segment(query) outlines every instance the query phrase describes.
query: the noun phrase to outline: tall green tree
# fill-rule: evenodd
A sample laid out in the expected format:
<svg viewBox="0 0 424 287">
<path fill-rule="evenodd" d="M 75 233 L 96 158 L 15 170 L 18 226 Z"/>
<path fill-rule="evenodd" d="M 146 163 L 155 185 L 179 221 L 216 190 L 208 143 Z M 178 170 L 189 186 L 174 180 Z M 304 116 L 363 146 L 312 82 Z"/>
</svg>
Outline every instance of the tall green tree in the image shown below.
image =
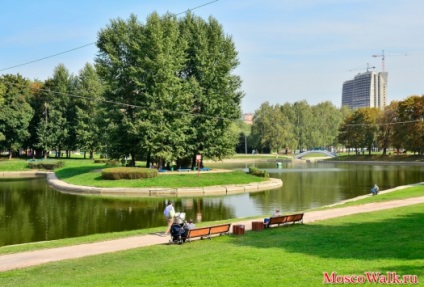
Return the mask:
<svg viewBox="0 0 424 287">
<path fill-rule="evenodd" d="M 190 142 L 190 150 L 186 151 L 192 154 L 193 163 L 195 154 L 200 153 L 210 158 L 220 158 L 234 153 L 234 148 L 237 142 L 237 137 L 228 137 L 227 131 L 230 127 L 232 121 L 241 118 L 240 106 L 243 93 L 240 89 L 241 85 L 241 78 L 234 74 L 234 70 L 239 64 L 237 51 L 231 37 L 225 34 L 222 26 L 213 17 L 209 17 L 207 22 L 200 18 L 188 13 L 180 22 L 182 36 L 187 40 L 188 45 L 185 51 L 187 58 L 181 74 L 183 78 L 191 79 L 197 84 L 193 86 L 193 101 L 191 109 L 194 116 L 191 122 L 193 129 L 194 135 Z"/>
<path fill-rule="evenodd" d="M 18 75 L 9 75 L 3 75 L 0 79 L 0 96 L 3 100 L 3 105 L 1 106 L 0 121 L 0 149 L 5 149 L 9 151 L 9 159 L 12 158 L 13 151 L 15 151 L 22 147 L 24 142 L 30 135 L 28 131 L 29 125 L 34 112 L 29 103 L 30 96 L 29 81 L 18 74 Z"/>
<path fill-rule="evenodd" d="M 383 151 L 383 155 L 386 155 L 388 149 L 392 144 L 395 145 L 397 144 L 393 141 L 393 137 L 398 114 L 397 115 L 398 102 L 392 101 L 379 115 L 377 119 L 377 124 L 378 128 L 377 133 L 377 139 L 378 145 Z"/>
<path fill-rule="evenodd" d="M 313 118 L 311 106 L 304 100 L 296 102 L 292 105 L 292 111 L 288 115 L 290 116 L 290 120 L 293 125 L 294 134 L 297 142 L 297 148 L 301 150 L 306 149 L 313 147 L 312 137 L 313 127 L 312 122 L 313 124 Z"/>
<path fill-rule="evenodd" d="M 353 112 L 350 116 L 345 119 L 343 124 L 339 127 L 339 142 L 343 144 L 349 148 L 355 148 L 357 152 L 361 149 L 367 148 L 370 155 L 372 150 L 376 144 L 377 128 L 376 122 L 380 112 L 380 110 L 376 108 L 359 108 Z"/>
<path fill-rule="evenodd" d="M 330 149 L 331 147 L 335 147 L 337 144 L 338 129 L 342 121 L 342 116 L 341 111 L 334 106 L 331 102 L 327 101 L 326 102 L 320 103 L 312 107 L 313 120 L 311 124 L 311 139 L 310 146 Z"/>
<path fill-rule="evenodd" d="M 34 111 L 34 114 L 32 118 L 30 123 L 29 130 L 30 136 L 23 145 L 31 150 L 33 157 L 38 156 L 42 154 L 42 144 L 39 143 L 38 139 L 37 128 L 40 122 L 42 122 L 44 117 L 44 110 L 43 81 L 35 80 L 30 83 L 30 92 L 31 94 L 29 103 Z"/>
<path fill-rule="evenodd" d="M 231 72 L 237 65 L 236 53 L 231 38 L 224 34 L 221 26 L 211 17 L 208 23 L 188 13 L 182 20 L 177 20 L 175 15 L 167 14 L 162 17 L 153 12 L 147 19 L 145 24 L 140 23 L 133 14 L 127 22 L 120 19 L 112 20 L 109 26 L 100 31 L 97 44 L 101 52 L 96 59 L 97 69 L 102 79 L 108 85 L 104 96 L 107 100 L 123 104 L 106 107 L 107 112 L 108 132 L 110 140 L 108 147 L 109 153 L 116 158 L 130 154 L 133 165 L 137 156 L 147 157 L 147 162 L 155 160 L 161 165 L 167 162 L 178 161 L 182 164 L 189 159 L 194 163 L 195 154 L 201 153 L 209 157 L 221 157 L 234 151 L 238 136 L 229 137 L 232 120 L 240 118 L 240 102 L 242 94 L 239 90 L 241 80 Z"/>
<path fill-rule="evenodd" d="M 273 123 L 270 116 L 273 112 L 273 107 L 267 101 L 261 104 L 259 109 L 255 111 L 254 118 L 253 117 L 252 135 L 255 142 L 254 147 L 259 150 L 263 153 L 264 148 L 272 149 L 271 148 L 269 140 L 269 136 L 272 132 L 272 127 Z"/>
<path fill-rule="evenodd" d="M 107 105 L 108 132 L 110 137 L 109 152 L 114 158 L 121 158 L 131 154 L 131 165 L 134 165 L 137 157 L 144 156 L 153 161 L 163 162 L 175 160 L 183 151 L 181 144 L 187 136 L 191 120 L 188 116 L 192 96 L 188 92 L 188 86 L 179 75 L 185 61 L 184 54 L 185 43 L 179 34 L 179 27 L 176 17 L 170 14 L 160 17 L 157 13 L 153 13 L 147 19 L 146 24 L 141 24 L 133 14 L 128 21 L 119 19 L 111 21 L 110 25 L 99 33 L 98 46 L 101 52 L 96 60 L 98 73 L 107 85 L 105 95 L 106 99 L 123 105 Z"/>
<path fill-rule="evenodd" d="M 89 158 L 92 159 L 95 151 L 100 149 L 101 145 L 101 137 L 99 121 L 100 103 L 101 96 L 103 92 L 103 87 L 94 67 L 90 64 L 86 64 L 82 70 L 79 73 L 76 83 L 75 92 L 77 96 L 74 100 L 76 113 L 75 121 L 76 125 L 75 133 L 77 146 L 84 151 L 84 157 L 85 159 L 87 150 L 89 153 Z"/>
<path fill-rule="evenodd" d="M 1 110 L 4 104 L 4 99 L 6 91 L 6 87 L 4 83 L 2 82 L 0 82 L 0 108 Z M 0 131 L 0 141 L 2 141 L 6 138 L 5 137 L 1 130 Z"/>
<path fill-rule="evenodd" d="M 404 100 L 399 102 L 398 109 L 398 120 L 401 124 L 396 125 L 395 135 L 398 139 L 402 141 L 402 146 L 407 150 L 420 154 L 424 154 L 424 95 L 420 96 L 415 95 L 411 96 Z"/>
<path fill-rule="evenodd" d="M 46 80 L 42 92 L 43 95 L 39 99 L 43 101 L 43 115 L 37 127 L 38 141 L 38 145 L 42 147 L 45 151 L 45 153 L 51 149 L 56 149 L 56 157 L 60 157 L 62 149 L 73 149 L 70 138 L 74 129 L 75 109 L 72 101 L 73 87 L 73 80 L 67 68 L 62 63 L 54 69 L 53 77 Z"/>
</svg>

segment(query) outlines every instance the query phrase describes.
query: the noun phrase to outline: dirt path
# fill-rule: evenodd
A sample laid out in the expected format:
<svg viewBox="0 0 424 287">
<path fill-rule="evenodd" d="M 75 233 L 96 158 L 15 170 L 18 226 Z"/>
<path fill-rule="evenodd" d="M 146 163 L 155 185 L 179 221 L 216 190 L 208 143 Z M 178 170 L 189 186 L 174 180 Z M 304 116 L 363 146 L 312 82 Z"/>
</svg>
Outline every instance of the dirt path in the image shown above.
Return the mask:
<svg viewBox="0 0 424 287">
<path fill-rule="evenodd" d="M 32 266 L 57 261 L 71 259 L 100 254 L 120 251 L 154 245 L 168 243 L 170 237 L 163 237 L 157 234 L 150 234 L 146 235 L 136 236 L 119 239 L 100 242 L 40 250 L 4 255 L 0 256 L 0 272 Z M 372 203 L 348 207 L 342 207 L 326 210 L 307 212 L 304 216 L 304 224 L 320 220 L 355 214 L 382 210 L 416 204 L 424 203 L 424 195 L 423 197 L 413 198 L 376 203 Z M 252 221 L 263 220 L 259 217 L 257 220 L 253 219 L 246 221 L 235 222 L 232 224 L 240 224 L 245 225 L 245 230 L 251 230 L 252 225 Z M 383 191 L 383 193 L 404 188 L 410 186 L 404 186 L 391 190 Z M 369 196 L 369 195 L 356 198 L 357 199 Z"/>
</svg>

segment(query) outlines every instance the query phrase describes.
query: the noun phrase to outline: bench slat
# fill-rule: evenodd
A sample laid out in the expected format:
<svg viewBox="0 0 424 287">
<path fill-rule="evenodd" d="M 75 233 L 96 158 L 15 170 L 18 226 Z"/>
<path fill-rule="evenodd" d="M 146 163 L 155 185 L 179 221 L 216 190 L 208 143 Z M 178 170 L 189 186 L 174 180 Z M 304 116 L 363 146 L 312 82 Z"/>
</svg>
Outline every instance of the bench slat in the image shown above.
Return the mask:
<svg viewBox="0 0 424 287">
<path fill-rule="evenodd" d="M 279 224 L 285 224 L 287 220 L 287 216 L 279 216 L 275 217 L 271 217 L 267 225 L 267 227 L 271 227 L 269 226 L 275 224 L 281 225 Z"/>
<path fill-rule="evenodd" d="M 278 226 L 281 224 L 286 224 L 290 223 L 294 224 L 297 222 L 303 224 L 303 219 L 304 213 L 301 213 L 297 214 L 293 214 L 284 216 L 272 217 L 271 216 L 270 220 L 266 226 L 266 227 L 270 227 L 271 225 L 278 224 Z"/>
<path fill-rule="evenodd" d="M 210 235 L 217 234 L 219 234 L 228 233 L 230 229 L 230 225 L 232 224 L 222 224 L 224 225 L 212 226 L 210 229 Z"/>
<path fill-rule="evenodd" d="M 203 227 L 191 229 L 189 229 L 187 236 L 185 239 L 189 242 L 191 243 L 191 239 L 197 237 L 202 237 L 200 238 L 206 237 L 210 239 L 211 239 L 211 235 L 228 233 L 230 229 L 231 223 L 229 224 L 225 224 L 207 227 Z"/>
<path fill-rule="evenodd" d="M 187 237 L 188 238 L 198 237 L 205 236 L 209 235 L 209 230 L 211 229 L 207 227 L 205 228 L 201 228 L 189 229 Z"/>
</svg>

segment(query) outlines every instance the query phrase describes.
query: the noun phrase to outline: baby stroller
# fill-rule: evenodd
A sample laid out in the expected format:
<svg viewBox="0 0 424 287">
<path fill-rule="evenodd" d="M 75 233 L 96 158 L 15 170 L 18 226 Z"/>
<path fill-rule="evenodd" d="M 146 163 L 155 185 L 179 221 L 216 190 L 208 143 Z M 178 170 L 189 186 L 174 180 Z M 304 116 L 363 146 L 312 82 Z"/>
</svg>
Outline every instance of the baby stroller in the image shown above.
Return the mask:
<svg viewBox="0 0 424 287">
<path fill-rule="evenodd" d="M 172 226 L 171 227 L 171 232 L 170 230 L 171 235 L 171 239 L 168 243 L 180 244 L 180 245 L 184 243 L 187 234 L 187 230 L 186 226 L 187 224 L 185 220 L 185 213 L 176 213 L 175 217 L 174 218 L 174 222 Z"/>
</svg>

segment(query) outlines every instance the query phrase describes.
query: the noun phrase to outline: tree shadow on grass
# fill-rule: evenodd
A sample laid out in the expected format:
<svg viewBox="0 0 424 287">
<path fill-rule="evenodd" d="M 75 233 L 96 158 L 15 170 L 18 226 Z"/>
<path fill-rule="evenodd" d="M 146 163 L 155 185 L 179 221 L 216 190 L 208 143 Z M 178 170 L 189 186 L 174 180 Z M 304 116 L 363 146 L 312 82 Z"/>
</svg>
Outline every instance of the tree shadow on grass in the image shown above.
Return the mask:
<svg viewBox="0 0 424 287">
<path fill-rule="evenodd" d="M 349 218 L 342 220 L 340 224 L 325 224 L 298 225 L 272 228 L 261 232 L 248 232 L 243 240 L 235 240 L 233 244 L 247 245 L 259 248 L 281 248 L 289 252 L 300 253 L 326 258 L 371 260 L 376 259 L 396 259 L 411 260 L 424 258 L 424 240 L 422 235 L 424 218 L 424 213 L 415 212 L 377 221 L 366 221 L 361 223 L 349 222 Z"/>
<path fill-rule="evenodd" d="M 59 179 L 65 179 L 70 178 L 74 176 L 86 173 L 95 171 L 100 169 L 102 167 L 97 167 L 90 165 L 88 166 L 83 166 L 75 167 L 63 168 L 57 171 L 55 171 L 56 175 Z"/>
</svg>

